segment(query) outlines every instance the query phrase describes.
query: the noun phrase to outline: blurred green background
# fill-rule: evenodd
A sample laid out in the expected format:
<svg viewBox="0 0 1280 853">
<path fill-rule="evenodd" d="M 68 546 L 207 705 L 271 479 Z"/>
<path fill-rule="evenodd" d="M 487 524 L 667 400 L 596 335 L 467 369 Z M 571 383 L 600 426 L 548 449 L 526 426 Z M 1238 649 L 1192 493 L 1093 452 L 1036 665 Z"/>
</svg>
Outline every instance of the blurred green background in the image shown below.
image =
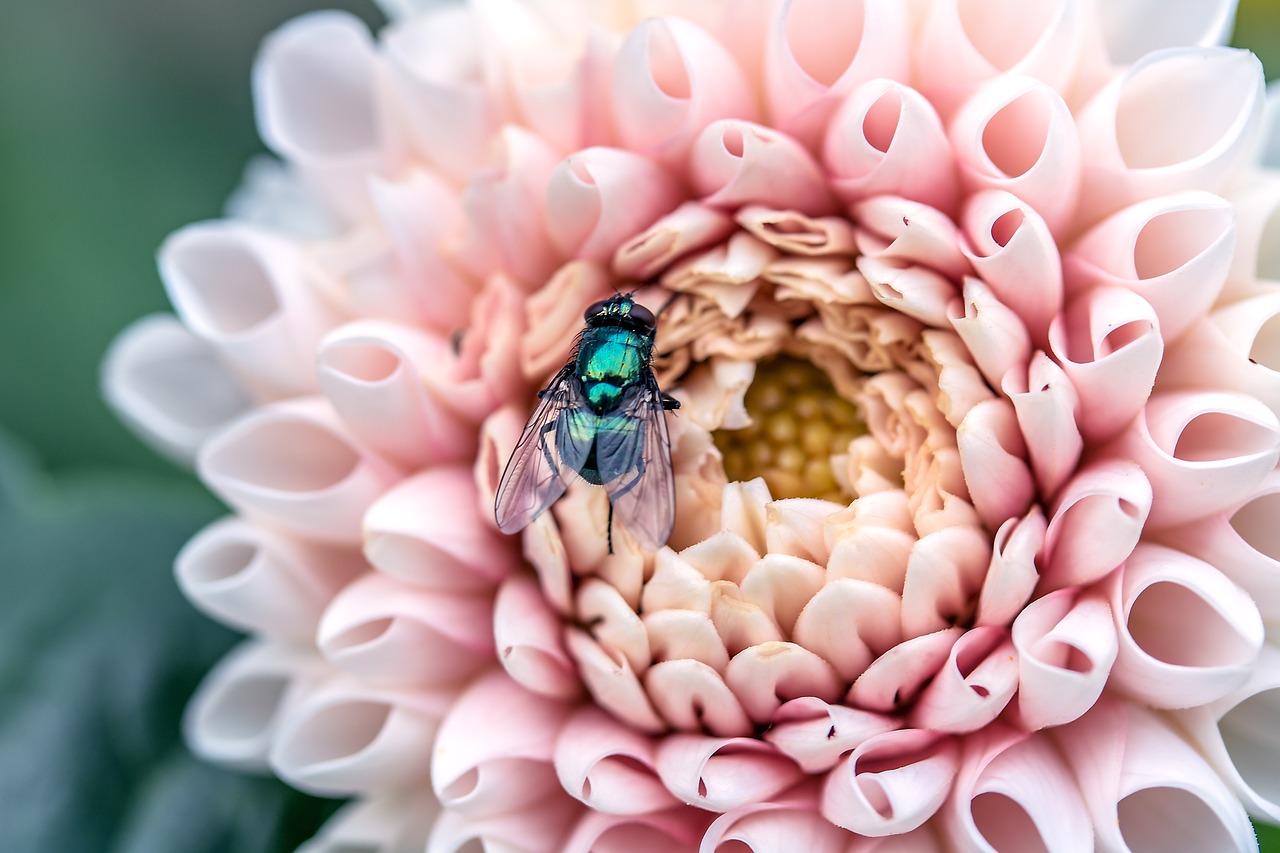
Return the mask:
<svg viewBox="0 0 1280 853">
<path fill-rule="evenodd" d="M 236 640 L 181 602 L 170 575 L 171 558 L 182 540 L 219 511 L 185 473 L 148 452 L 108 414 L 97 393 L 97 365 L 112 336 L 140 315 L 167 308 L 154 266 L 154 251 L 167 233 L 188 222 L 217 216 L 251 154 L 264 150 L 255 133 L 248 75 L 260 39 L 280 22 L 318 6 L 301 0 L 202 3 L 195 0 L 5 0 L 0 3 L 0 603 L 0 780 L 0 850 L 243 851 L 290 849 L 312 832 L 332 806 L 287 792 L 278 783 L 217 772 L 187 757 L 177 736 L 181 707 L 203 671 Z M 1273 77 L 1280 76 L 1280 0 L 1241 0 L 1235 43 L 1256 51 Z M 382 18 L 371 2 L 323 3 L 351 10 L 375 25 Z M 1263 848 L 1280 851 L 1280 835 L 1267 833 Z"/>
</svg>

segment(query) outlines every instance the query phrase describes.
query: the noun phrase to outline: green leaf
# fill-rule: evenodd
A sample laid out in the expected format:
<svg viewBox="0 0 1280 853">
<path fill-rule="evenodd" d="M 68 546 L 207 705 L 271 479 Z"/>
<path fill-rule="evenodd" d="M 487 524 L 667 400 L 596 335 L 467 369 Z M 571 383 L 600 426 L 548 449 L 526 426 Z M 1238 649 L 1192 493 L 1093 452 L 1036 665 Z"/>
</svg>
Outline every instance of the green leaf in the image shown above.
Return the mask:
<svg viewBox="0 0 1280 853">
<path fill-rule="evenodd" d="M 275 780 L 241 776 L 205 766 L 187 752 L 179 733 L 182 709 L 202 675 L 238 638 L 193 610 L 179 595 L 170 570 L 175 553 L 192 533 L 219 513 L 216 504 L 192 482 L 101 475 L 46 480 L 12 440 L 0 433 L 0 804 L 0 850 L 198 853 L 227 850 L 255 853 L 291 849 L 314 832 L 335 804 L 296 793 Z"/>
</svg>

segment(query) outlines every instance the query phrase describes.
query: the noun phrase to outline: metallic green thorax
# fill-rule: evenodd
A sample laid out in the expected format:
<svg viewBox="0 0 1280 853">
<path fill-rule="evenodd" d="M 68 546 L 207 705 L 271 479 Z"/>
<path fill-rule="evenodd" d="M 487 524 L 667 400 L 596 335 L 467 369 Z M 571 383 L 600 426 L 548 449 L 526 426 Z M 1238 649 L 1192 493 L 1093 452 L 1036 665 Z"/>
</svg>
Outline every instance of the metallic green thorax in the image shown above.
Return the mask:
<svg viewBox="0 0 1280 853">
<path fill-rule="evenodd" d="M 625 390 L 641 382 L 648 367 L 653 339 L 629 327 L 590 327 L 584 331 L 577 354 L 576 371 L 583 385 L 588 405 L 599 415 L 617 407 Z"/>
</svg>

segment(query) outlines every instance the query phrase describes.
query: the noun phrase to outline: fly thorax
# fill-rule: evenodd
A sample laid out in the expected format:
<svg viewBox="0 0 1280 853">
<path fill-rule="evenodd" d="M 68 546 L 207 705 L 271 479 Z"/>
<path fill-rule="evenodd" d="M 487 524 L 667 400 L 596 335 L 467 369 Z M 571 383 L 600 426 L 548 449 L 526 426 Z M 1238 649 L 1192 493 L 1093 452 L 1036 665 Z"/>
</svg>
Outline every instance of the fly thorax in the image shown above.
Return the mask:
<svg viewBox="0 0 1280 853">
<path fill-rule="evenodd" d="M 593 411 L 599 414 L 610 411 L 618 405 L 622 397 L 624 389 L 607 381 L 586 381 L 584 385 L 587 403 Z"/>
</svg>

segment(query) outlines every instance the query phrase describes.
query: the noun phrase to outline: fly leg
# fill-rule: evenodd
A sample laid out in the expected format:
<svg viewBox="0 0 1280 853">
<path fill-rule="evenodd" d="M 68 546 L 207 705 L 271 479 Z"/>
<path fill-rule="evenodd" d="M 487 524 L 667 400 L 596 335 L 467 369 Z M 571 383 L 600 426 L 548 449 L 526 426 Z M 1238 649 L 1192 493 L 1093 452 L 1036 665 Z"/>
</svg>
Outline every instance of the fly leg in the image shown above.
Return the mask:
<svg viewBox="0 0 1280 853">
<path fill-rule="evenodd" d="M 608 553 L 613 554 L 611 527 L 614 511 L 613 500 L 625 494 L 636 486 L 642 479 L 646 469 L 643 457 L 637 461 L 635 476 L 619 489 L 611 493 L 609 497 L 609 503 L 607 537 L 609 549 Z"/>
<path fill-rule="evenodd" d="M 554 432 L 559 420 L 558 418 L 543 426 L 539 432 L 539 444 L 548 465 L 550 471 L 555 472 L 559 470 L 558 464 L 553 457 L 547 442 L 547 434 Z"/>
<path fill-rule="evenodd" d="M 607 526 L 607 532 L 608 554 L 611 555 L 614 553 L 612 542 L 612 522 L 614 511 L 612 500 L 610 500 L 609 504 Z"/>
<path fill-rule="evenodd" d="M 669 411 L 679 409 L 681 405 L 679 400 L 662 391 L 661 396 L 661 402 L 664 410 Z"/>
</svg>

